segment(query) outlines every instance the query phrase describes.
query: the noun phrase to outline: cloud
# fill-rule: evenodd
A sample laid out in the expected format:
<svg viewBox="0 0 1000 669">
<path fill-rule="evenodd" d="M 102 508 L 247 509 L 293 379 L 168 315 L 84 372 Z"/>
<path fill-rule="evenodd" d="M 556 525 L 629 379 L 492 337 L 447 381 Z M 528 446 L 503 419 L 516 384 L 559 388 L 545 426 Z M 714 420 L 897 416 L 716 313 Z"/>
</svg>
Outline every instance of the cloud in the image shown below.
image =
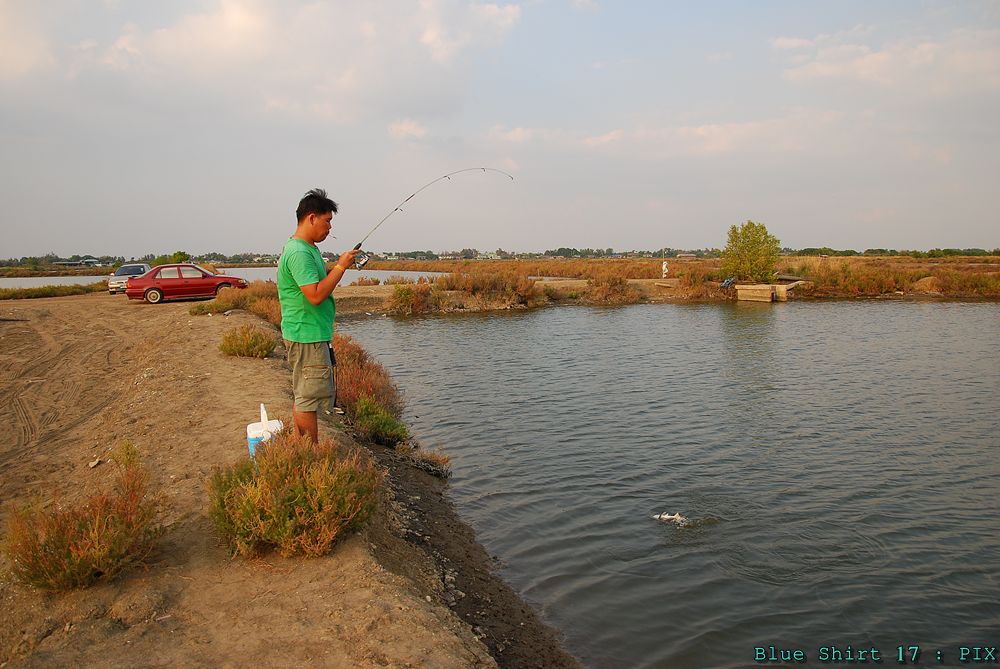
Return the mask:
<svg viewBox="0 0 1000 669">
<path fill-rule="evenodd" d="M 599 9 L 599 4 L 594 0 L 570 0 L 570 4 L 576 9 L 590 11 L 595 11 Z"/>
<path fill-rule="evenodd" d="M 397 139 L 417 139 L 425 137 L 428 132 L 427 128 L 410 119 L 405 119 L 389 125 L 388 130 L 390 135 Z"/>
<path fill-rule="evenodd" d="M 455 7 L 453 3 L 442 2 L 435 0 L 423 0 L 420 4 L 423 10 L 426 26 L 421 35 L 420 42 L 430 50 L 432 59 L 436 62 L 444 64 L 450 63 L 463 51 L 473 44 L 482 45 L 496 44 L 519 19 L 521 15 L 521 9 L 518 5 L 476 4 Z"/>
<path fill-rule="evenodd" d="M 807 39 L 790 37 L 779 37 L 771 40 L 772 47 L 777 49 L 784 50 L 800 49 L 813 46 L 815 41 Z"/>
<path fill-rule="evenodd" d="M 602 146 L 616 142 L 622 139 L 625 135 L 624 131 L 620 129 L 617 129 L 602 135 L 586 137 L 582 140 L 583 144 L 592 147 Z"/>
<path fill-rule="evenodd" d="M 523 143 L 529 141 L 534 138 L 536 133 L 531 129 L 519 127 L 507 130 L 500 126 L 497 126 L 490 130 L 490 137 L 499 141 L 515 143 Z"/>
<path fill-rule="evenodd" d="M 794 62 L 784 72 L 785 79 L 795 83 L 838 80 L 882 87 L 918 97 L 951 95 L 957 92 L 1000 89 L 1000 30 L 956 30 L 940 40 L 909 40 L 893 42 L 876 47 L 852 39 L 848 36 L 820 36 L 813 40 L 800 40 L 796 48 L 811 48 L 812 53 Z M 771 42 L 776 49 L 789 49 L 794 38 L 779 38 Z"/>
<path fill-rule="evenodd" d="M 112 37 L 81 36 L 91 41 L 87 48 L 66 49 L 61 55 L 60 69 L 70 78 L 85 78 L 89 73 L 164 104 L 191 97 L 208 98 L 243 114 L 261 113 L 287 115 L 336 124 L 355 124 L 369 120 L 381 126 L 405 117 L 443 115 L 457 108 L 471 60 L 461 56 L 499 46 L 520 19 L 522 9 L 516 4 L 471 3 L 460 0 L 424 0 L 418 3 L 344 3 L 286 2 L 278 0 L 217 0 L 199 4 L 202 9 L 155 21 L 131 11 L 125 25 Z M 44 44 L 19 21 L 11 22 L 4 19 L 0 31 L 1 77 L 19 75 L 45 60 Z"/>
<path fill-rule="evenodd" d="M 3 2 L 0 6 L 0 82 L 9 81 L 16 81 L 38 70 L 50 67 L 55 64 L 56 60 L 49 43 L 41 27 L 40 17 L 36 16 L 12 3 Z"/>
</svg>

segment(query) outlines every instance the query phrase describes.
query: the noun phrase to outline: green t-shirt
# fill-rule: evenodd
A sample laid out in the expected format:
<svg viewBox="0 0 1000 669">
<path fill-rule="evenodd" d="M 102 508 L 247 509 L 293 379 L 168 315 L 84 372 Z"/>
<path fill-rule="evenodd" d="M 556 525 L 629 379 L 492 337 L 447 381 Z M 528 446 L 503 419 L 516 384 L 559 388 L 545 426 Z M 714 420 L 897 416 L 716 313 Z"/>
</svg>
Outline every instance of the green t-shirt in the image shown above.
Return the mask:
<svg viewBox="0 0 1000 669">
<path fill-rule="evenodd" d="M 311 304 L 301 290 L 300 286 L 317 283 L 326 276 L 326 264 L 318 248 L 300 239 L 293 237 L 286 242 L 279 260 L 277 276 L 278 294 L 282 313 L 281 329 L 283 337 L 289 341 L 304 343 L 331 341 L 335 314 L 335 303 L 332 295 L 318 305 Z"/>
</svg>

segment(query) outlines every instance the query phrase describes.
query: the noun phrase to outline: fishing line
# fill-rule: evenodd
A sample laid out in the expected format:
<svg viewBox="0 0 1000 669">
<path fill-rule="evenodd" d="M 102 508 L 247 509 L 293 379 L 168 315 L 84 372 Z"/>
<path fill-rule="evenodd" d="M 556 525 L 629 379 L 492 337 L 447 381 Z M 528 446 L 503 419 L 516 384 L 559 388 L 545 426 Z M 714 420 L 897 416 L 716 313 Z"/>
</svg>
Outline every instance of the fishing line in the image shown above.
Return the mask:
<svg viewBox="0 0 1000 669">
<path fill-rule="evenodd" d="M 446 180 L 450 181 L 452 176 L 465 172 L 473 171 L 492 172 L 496 172 L 508 177 L 513 181 L 514 177 L 508 173 L 498 169 L 486 167 L 475 167 L 458 170 L 441 176 L 424 185 L 404 199 L 376 224 L 354 248 L 360 251 L 363 243 L 389 218 L 398 211 L 402 211 L 402 206 L 404 205 L 424 190 L 436 183 L 440 181 Z M 371 258 L 362 250 L 355 258 L 355 264 L 359 269 L 365 265 Z"/>
</svg>

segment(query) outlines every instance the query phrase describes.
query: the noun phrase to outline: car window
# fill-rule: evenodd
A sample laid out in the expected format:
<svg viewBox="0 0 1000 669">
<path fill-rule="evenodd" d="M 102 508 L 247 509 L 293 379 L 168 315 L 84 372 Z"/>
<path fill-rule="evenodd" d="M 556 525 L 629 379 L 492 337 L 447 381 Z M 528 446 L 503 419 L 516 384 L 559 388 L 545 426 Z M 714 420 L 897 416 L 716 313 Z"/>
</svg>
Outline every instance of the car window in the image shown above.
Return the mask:
<svg viewBox="0 0 1000 669">
<path fill-rule="evenodd" d="M 203 276 L 201 272 L 197 269 L 193 267 L 180 267 L 181 278 L 202 278 Z"/>
<path fill-rule="evenodd" d="M 142 274 L 144 269 L 142 266 L 121 266 L 115 273 L 116 276 L 130 276 Z"/>
<path fill-rule="evenodd" d="M 179 273 L 179 269 L 175 267 L 170 268 L 165 268 L 161 270 L 158 274 L 158 278 L 163 279 L 175 279 L 180 278 Z"/>
</svg>

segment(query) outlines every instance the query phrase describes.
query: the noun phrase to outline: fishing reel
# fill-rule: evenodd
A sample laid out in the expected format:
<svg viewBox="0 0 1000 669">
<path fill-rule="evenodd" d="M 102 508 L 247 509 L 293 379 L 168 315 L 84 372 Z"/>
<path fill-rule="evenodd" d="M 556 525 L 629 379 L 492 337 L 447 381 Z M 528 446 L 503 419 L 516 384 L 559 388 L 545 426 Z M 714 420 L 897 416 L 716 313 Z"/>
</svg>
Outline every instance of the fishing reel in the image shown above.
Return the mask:
<svg viewBox="0 0 1000 669">
<path fill-rule="evenodd" d="M 370 258 L 368 254 L 361 250 L 361 243 L 359 243 L 353 248 L 359 251 L 354 260 L 354 264 L 357 269 L 361 269 L 369 262 Z"/>
</svg>

